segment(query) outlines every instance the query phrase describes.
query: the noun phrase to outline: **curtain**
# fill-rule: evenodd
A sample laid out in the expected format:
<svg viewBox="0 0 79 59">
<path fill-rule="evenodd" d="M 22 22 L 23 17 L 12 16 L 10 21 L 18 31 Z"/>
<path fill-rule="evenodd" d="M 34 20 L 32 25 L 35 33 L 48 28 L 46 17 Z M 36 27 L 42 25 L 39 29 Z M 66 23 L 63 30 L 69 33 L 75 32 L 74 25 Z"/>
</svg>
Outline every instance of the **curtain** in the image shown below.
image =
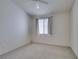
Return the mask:
<svg viewBox="0 0 79 59">
<path fill-rule="evenodd" d="M 35 24 L 36 22 L 36 35 L 38 32 L 38 20 L 37 18 Z"/>
<path fill-rule="evenodd" d="M 54 34 L 52 33 L 53 29 L 52 30 L 53 24 L 53 16 L 49 17 L 48 18 L 48 31 L 50 35 Z"/>
<path fill-rule="evenodd" d="M 50 35 L 54 34 L 51 32 L 53 31 L 52 26 L 53 28 L 53 16 L 49 17 L 41 17 L 40 19 L 43 19 L 48 18 L 48 34 Z M 36 22 L 36 33 L 38 33 L 38 20 L 39 20 L 37 17 L 35 24 Z"/>
</svg>

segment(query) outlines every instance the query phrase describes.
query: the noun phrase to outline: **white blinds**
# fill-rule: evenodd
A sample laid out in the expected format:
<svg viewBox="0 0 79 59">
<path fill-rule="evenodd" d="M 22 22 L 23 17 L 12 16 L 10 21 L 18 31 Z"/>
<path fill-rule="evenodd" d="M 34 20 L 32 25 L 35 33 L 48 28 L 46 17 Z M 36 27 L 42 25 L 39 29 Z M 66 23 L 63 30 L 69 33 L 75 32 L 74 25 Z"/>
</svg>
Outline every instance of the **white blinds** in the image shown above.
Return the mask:
<svg viewBox="0 0 79 59">
<path fill-rule="evenodd" d="M 39 19 L 38 22 L 38 33 L 41 34 L 48 34 L 48 18 L 44 19 Z"/>
<path fill-rule="evenodd" d="M 52 17 L 47 17 L 49 18 L 45 18 L 37 19 L 36 22 L 37 33 L 40 34 L 52 34 Z"/>
</svg>

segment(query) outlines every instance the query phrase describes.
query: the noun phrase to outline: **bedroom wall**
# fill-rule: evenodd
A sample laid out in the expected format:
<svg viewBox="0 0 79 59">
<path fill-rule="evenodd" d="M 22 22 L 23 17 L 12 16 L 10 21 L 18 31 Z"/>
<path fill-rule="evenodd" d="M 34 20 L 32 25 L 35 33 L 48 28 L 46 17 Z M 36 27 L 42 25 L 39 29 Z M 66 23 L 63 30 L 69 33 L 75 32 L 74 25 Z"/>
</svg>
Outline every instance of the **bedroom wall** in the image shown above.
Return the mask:
<svg viewBox="0 0 79 59">
<path fill-rule="evenodd" d="M 75 0 L 71 11 L 71 45 L 72 49 L 77 56 L 78 56 L 78 2 L 79 1 Z"/>
<path fill-rule="evenodd" d="M 23 10 L 18 7 L 13 3 L 12 2 L 11 0 L 0 0 L 0 55 L 4 54 L 5 53 L 15 49 L 28 43 L 31 41 L 31 38 L 29 38 L 30 33 L 29 31 L 30 27 L 29 29 L 30 25 L 29 27 L 30 19 L 31 19 L 30 16 L 27 15 Z"/>
<path fill-rule="evenodd" d="M 35 19 L 34 17 L 33 24 L 33 28 L 32 39 L 33 37 L 32 41 L 38 43 L 43 43 L 48 44 L 61 46 L 65 46 L 69 47 L 70 45 L 70 31 L 69 33 L 70 29 L 69 27 L 70 23 L 69 25 L 70 17 L 70 16 L 69 12 L 64 12 L 55 14 L 52 15 L 53 17 L 52 21 L 53 20 L 52 30 L 53 28 L 52 32 L 54 33 L 51 35 L 46 36 L 44 35 L 40 35 L 36 34 L 36 28 Z"/>
</svg>

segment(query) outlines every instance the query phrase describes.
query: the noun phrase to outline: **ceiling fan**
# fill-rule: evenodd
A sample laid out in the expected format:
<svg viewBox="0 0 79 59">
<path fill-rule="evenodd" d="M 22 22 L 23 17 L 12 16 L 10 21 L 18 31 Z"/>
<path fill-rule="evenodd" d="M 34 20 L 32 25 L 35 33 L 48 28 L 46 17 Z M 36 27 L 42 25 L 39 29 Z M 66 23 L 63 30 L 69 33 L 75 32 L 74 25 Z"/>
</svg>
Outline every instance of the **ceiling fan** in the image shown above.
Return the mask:
<svg viewBox="0 0 79 59">
<path fill-rule="evenodd" d="M 48 2 L 41 0 L 33 0 L 31 1 L 43 3 L 44 4 L 48 4 Z"/>
<path fill-rule="evenodd" d="M 47 5 L 49 3 L 43 0 L 28 0 L 34 2 L 36 3 L 36 6 L 38 10 L 40 7 L 39 3 L 46 4 Z"/>
</svg>

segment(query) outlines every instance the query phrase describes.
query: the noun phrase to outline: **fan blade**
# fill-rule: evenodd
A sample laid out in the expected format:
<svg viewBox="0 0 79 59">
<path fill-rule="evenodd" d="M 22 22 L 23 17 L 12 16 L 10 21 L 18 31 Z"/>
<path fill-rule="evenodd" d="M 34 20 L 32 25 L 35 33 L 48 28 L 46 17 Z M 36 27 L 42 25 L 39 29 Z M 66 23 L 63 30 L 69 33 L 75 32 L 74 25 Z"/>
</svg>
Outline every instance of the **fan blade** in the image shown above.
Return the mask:
<svg viewBox="0 0 79 59">
<path fill-rule="evenodd" d="M 31 0 L 33 1 L 42 3 L 47 4 L 48 4 L 48 2 L 41 0 Z"/>
<path fill-rule="evenodd" d="M 40 0 L 38 1 L 45 4 L 48 4 L 48 2 Z"/>
<path fill-rule="evenodd" d="M 40 0 L 33 0 L 31 1 L 36 1 L 36 2 Z"/>
</svg>

